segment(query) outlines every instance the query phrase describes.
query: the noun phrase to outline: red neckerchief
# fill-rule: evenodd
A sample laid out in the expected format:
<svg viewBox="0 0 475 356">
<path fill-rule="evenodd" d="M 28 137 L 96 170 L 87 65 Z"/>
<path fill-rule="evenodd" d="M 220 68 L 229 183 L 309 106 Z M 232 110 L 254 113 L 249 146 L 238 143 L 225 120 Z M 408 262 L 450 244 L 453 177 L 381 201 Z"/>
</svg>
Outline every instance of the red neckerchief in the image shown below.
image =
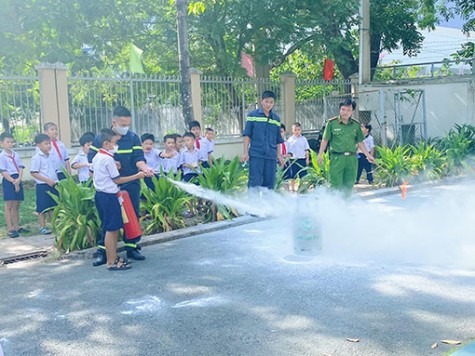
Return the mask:
<svg viewBox="0 0 475 356">
<path fill-rule="evenodd" d="M 99 149 L 98 153 L 99 152 L 100 153 L 105 154 L 113 158 L 114 158 L 114 155 L 107 151 L 103 149 Z"/>
<path fill-rule="evenodd" d="M 196 147 L 199 151 L 200 149 L 200 139 L 199 138 L 195 140 Z"/>
<path fill-rule="evenodd" d="M 10 155 L 7 153 L 6 152 L 7 157 L 9 157 L 12 161 L 12 162 L 14 165 L 18 173 L 20 172 L 19 166 L 18 165 L 16 161 L 15 160 L 13 152 L 12 151 L 12 155 Z"/>
<path fill-rule="evenodd" d="M 56 140 L 52 140 L 51 142 L 55 149 L 58 154 L 59 157 L 62 162 L 63 160 L 63 158 L 61 153 L 57 144 L 57 141 Z"/>
<path fill-rule="evenodd" d="M 287 153 L 286 147 L 285 143 L 282 143 L 281 146 L 282 154 L 284 157 Z"/>
</svg>

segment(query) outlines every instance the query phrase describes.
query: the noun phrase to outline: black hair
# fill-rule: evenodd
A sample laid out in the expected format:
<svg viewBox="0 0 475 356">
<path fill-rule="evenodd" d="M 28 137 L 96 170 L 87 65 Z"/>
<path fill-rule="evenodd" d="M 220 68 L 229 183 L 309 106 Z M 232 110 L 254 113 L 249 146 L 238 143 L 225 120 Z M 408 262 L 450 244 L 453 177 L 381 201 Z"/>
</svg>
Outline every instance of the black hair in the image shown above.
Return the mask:
<svg viewBox="0 0 475 356">
<path fill-rule="evenodd" d="M 176 142 L 176 134 L 168 134 L 164 136 L 163 141 L 164 143 L 169 139 L 175 140 L 173 141 Z"/>
<path fill-rule="evenodd" d="M 189 124 L 189 128 L 190 130 L 195 127 L 199 127 L 201 130 L 201 126 L 199 122 L 195 120 L 193 122 L 192 120 Z"/>
<path fill-rule="evenodd" d="M 147 140 L 153 140 L 151 141 L 155 142 L 155 138 L 153 134 L 147 133 L 145 133 L 141 135 L 141 141 L 142 143 Z"/>
<path fill-rule="evenodd" d="M 13 135 L 9 132 L 2 132 L 4 133 L 0 134 L 0 141 L 3 141 L 8 138 L 14 139 Z"/>
<path fill-rule="evenodd" d="M 80 137 L 79 142 L 81 146 L 83 146 L 88 143 L 91 142 L 93 142 L 94 138 L 94 134 L 91 132 L 86 132 Z"/>
<path fill-rule="evenodd" d="M 111 142 L 113 137 L 117 135 L 113 130 L 109 129 L 103 129 L 100 131 L 99 138 L 99 142 L 101 149 L 103 146 L 104 142 L 109 141 L 107 142 Z"/>
<path fill-rule="evenodd" d="M 113 109 L 113 117 L 131 117 L 131 112 L 126 107 L 122 106 L 118 106 Z"/>
<path fill-rule="evenodd" d="M 280 128 L 284 130 L 285 132 L 286 130 L 286 126 L 282 123 L 281 122 Z"/>
<path fill-rule="evenodd" d="M 191 137 L 191 138 L 195 139 L 195 137 L 193 133 L 191 132 L 185 132 L 183 136 L 183 138 L 187 137 Z"/>
<path fill-rule="evenodd" d="M 368 123 L 363 125 L 365 126 L 364 127 L 367 129 L 368 129 L 368 133 L 370 133 L 372 129 L 372 125 Z"/>
<path fill-rule="evenodd" d="M 55 123 L 51 122 L 48 122 L 43 125 L 43 130 L 46 131 L 51 127 L 57 127 L 59 126 Z"/>
<path fill-rule="evenodd" d="M 34 143 L 37 145 L 41 143 L 46 141 L 50 142 L 51 140 L 49 136 L 43 133 L 40 133 L 36 135 L 34 139 Z"/>
<path fill-rule="evenodd" d="M 299 127 L 301 127 L 301 124 L 299 122 L 295 122 L 295 124 L 294 122 L 292 126 Z"/>
<path fill-rule="evenodd" d="M 214 132 L 213 128 L 209 127 L 208 127 L 204 130 L 207 132 Z"/>
<path fill-rule="evenodd" d="M 350 98 L 347 98 L 340 102 L 339 107 L 340 108 L 344 106 L 351 106 L 354 111 L 356 107 L 356 102 Z"/>
<path fill-rule="evenodd" d="M 275 97 L 276 97 L 274 92 L 269 90 L 267 90 L 262 93 L 261 99 L 271 98 L 275 99 Z"/>
</svg>

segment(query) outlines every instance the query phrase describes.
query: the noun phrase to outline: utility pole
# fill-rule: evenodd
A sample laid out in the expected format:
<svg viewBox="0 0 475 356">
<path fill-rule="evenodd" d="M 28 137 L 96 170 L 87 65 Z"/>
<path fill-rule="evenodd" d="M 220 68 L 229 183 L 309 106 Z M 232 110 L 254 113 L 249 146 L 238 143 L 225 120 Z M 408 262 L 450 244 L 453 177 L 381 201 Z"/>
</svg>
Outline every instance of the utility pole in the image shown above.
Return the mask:
<svg viewBox="0 0 475 356">
<path fill-rule="evenodd" d="M 177 26 L 178 48 L 179 64 L 181 76 L 181 98 L 182 110 L 186 126 L 193 120 L 192 94 L 191 93 L 191 75 L 190 60 L 187 27 L 188 5 L 187 0 L 176 0 L 177 18 Z"/>
<path fill-rule="evenodd" d="M 359 84 L 365 84 L 370 82 L 371 78 L 371 72 L 370 49 L 370 0 L 360 0 L 360 29 L 359 58 Z"/>
</svg>

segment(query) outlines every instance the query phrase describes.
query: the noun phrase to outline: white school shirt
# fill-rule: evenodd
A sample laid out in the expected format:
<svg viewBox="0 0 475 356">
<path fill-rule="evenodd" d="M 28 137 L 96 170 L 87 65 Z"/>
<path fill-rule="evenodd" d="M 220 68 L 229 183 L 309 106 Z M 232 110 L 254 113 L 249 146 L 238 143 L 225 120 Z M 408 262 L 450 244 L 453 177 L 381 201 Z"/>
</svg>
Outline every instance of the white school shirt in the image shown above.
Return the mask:
<svg viewBox="0 0 475 356">
<path fill-rule="evenodd" d="M 363 141 L 364 144 L 368 152 L 370 152 L 372 148 L 376 147 L 375 146 L 374 142 L 374 138 L 369 134 Z M 358 147 L 358 153 L 362 153 L 362 152 Z"/>
<path fill-rule="evenodd" d="M 203 157 L 202 161 L 207 162 L 208 160 L 208 153 L 210 153 L 209 144 L 211 142 L 204 137 L 202 136 L 197 140 L 195 140 L 195 148 L 197 148 L 198 150 L 198 141 L 199 143 L 199 150 L 202 152 L 202 157 Z"/>
<path fill-rule="evenodd" d="M 159 174 L 160 172 L 160 165 L 162 158 L 160 158 L 160 152 L 157 148 L 152 148 L 150 152 L 145 152 L 144 150 L 144 155 L 146 162 L 149 167 L 153 169 L 155 174 Z"/>
<path fill-rule="evenodd" d="M 19 174 L 19 172 L 13 161 L 15 161 L 16 165 L 21 169 L 25 169 L 25 166 L 18 153 L 12 150 L 12 154 L 10 155 L 4 150 L 3 149 L 0 153 L 0 172 L 6 172 L 11 175 L 15 174 Z"/>
<path fill-rule="evenodd" d="M 96 191 L 101 192 L 113 194 L 119 193 L 119 188 L 117 184 L 112 180 L 120 177 L 117 166 L 112 154 L 101 149 L 100 149 L 94 157 L 92 161 L 93 179 L 93 183 Z"/>
<path fill-rule="evenodd" d="M 174 174 L 176 174 L 178 170 L 180 158 L 181 154 L 175 151 L 175 155 L 171 158 L 161 158 L 160 162 L 161 168 L 166 174 L 168 174 L 172 169 Z"/>
<path fill-rule="evenodd" d="M 52 159 L 52 155 L 43 153 L 42 151 L 38 149 L 38 152 L 33 156 L 31 160 L 30 173 L 38 173 L 45 177 L 49 178 L 55 182 L 58 182 L 56 162 Z M 36 184 L 48 184 L 45 182 L 40 180 L 35 178 Z"/>
<path fill-rule="evenodd" d="M 61 172 L 61 167 L 66 168 L 66 162 L 70 159 L 67 148 L 66 147 L 62 141 L 58 140 L 54 141 L 58 147 L 59 153 L 61 153 L 61 159 L 60 157 L 55 147 L 54 148 L 53 140 L 51 140 L 51 149 L 50 154 L 51 158 L 55 163 L 57 172 Z M 35 153 L 38 153 L 40 151 L 38 147 L 36 147 Z"/>
<path fill-rule="evenodd" d="M 211 153 L 215 152 L 214 151 L 215 142 L 212 140 L 208 140 L 205 136 L 204 140 L 207 142 L 208 148 L 208 154 Z"/>
<path fill-rule="evenodd" d="M 287 140 L 288 144 L 288 152 L 292 154 L 292 158 L 297 159 L 301 159 L 306 158 L 306 151 L 311 149 L 310 148 L 307 140 L 304 136 L 300 136 L 298 137 L 294 135 Z"/>
<path fill-rule="evenodd" d="M 192 169 L 188 167 L 182 167 L 183 171 L 183 175 L 185 175 L 191 173 L 201 173 L 201 170 L 199 166 L 199 162 L 203 162 L 204 160 L 203 153 L 202 151 L 195 148 L 193 151 L 188 151 L 190 150 L 186 149 L 181 153 L 179 162 L 179 166 L 182 166 L 184 164 L 196 165 L 198 166 L 193 169 Z"/>
<path fill-rule="evenodd" d="M 87 153 L 86 155 L 81 147 L 76 156 L 71 163 L 71 167 L 72 166 L 76 164 L 81 164 L 88 163 Z M 90 177 L 89 170 L 89 166 L 87 166 L 76 169 L 78 172 L 78 177 L 80 182 L 86 182 L 89 178 Z M 52 150 L 54 149 L 53 147 Z"/>
</svg>

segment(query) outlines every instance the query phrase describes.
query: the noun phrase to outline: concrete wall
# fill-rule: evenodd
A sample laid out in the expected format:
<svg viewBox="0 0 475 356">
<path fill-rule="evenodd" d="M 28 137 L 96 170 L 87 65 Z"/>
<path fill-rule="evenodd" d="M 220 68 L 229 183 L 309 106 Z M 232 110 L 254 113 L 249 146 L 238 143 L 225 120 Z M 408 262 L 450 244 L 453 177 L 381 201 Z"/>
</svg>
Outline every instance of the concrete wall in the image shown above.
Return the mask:
<svg viewBox="0 0 475 356">
<path fill-rule="evenodd" d="M 373 83 L 359 87 L 359 92 L 372 91 L 380 89 L 386 90 L 421 89 L 425 91 L 426 100 L 427 128 L 428 137 L 437 137 L 442 136 L 456 124 L 475 124 L 475 76 L 469 76 L 467 77 L 454 77 L 423 79 L 414 79 L 402 81 L 393 81 L 385 83 Z"/>
</svg>

